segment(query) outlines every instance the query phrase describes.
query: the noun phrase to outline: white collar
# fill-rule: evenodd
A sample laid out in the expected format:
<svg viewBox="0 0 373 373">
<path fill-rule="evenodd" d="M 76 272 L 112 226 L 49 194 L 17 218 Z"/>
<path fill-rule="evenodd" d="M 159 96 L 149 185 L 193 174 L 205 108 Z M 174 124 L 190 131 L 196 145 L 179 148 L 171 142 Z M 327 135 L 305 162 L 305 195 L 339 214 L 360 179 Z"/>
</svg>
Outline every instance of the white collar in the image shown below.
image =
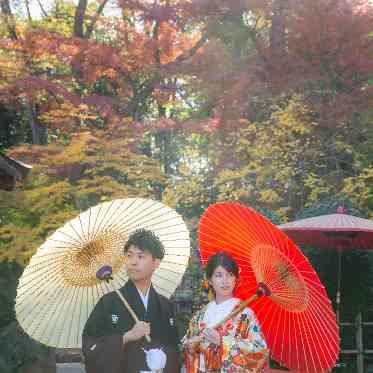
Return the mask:
<svg viewBox="0 0 373 373">
<path fill-rule="evenodd" d="M 217 304 L 215 300 L 210 302 L 207 306 L 203 319 L 203 321 L 208 325 L 206 326 L 211 327 L 219 322 L 225 318 L 241 300 L 238 298 L 231 298 Z"/>
<path fill-rule="evenodd" d="M 149 286 L 145 295 L 144 295 L 142 291 L 136 287 L 137 290 L 144 305 L 145 309 L 146 310 L 147 310 L 148 302 L 149 298 L 150 286 Z"/>
</svg>

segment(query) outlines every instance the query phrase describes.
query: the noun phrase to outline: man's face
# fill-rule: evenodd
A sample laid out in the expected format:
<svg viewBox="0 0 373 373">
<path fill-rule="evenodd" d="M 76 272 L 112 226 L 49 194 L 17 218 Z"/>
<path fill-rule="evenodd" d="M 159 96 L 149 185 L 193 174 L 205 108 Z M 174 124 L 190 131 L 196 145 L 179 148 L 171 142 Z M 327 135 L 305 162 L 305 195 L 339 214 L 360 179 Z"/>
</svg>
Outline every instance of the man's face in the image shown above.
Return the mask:
<svg viewBox="0 0 373 373">
<path fill-rule="evenodd" d="M 125 264 L 127 271 L 128 276 L 132 281 L 137 282 L 144 280 L 150 279 L 153 273 L 158 267 L 160 263 L 160 259 L 153 258 L 152 254 L 148 251 L 143 251 L 135 245 L 131 245 L 125 254 Z"/>
</svg>

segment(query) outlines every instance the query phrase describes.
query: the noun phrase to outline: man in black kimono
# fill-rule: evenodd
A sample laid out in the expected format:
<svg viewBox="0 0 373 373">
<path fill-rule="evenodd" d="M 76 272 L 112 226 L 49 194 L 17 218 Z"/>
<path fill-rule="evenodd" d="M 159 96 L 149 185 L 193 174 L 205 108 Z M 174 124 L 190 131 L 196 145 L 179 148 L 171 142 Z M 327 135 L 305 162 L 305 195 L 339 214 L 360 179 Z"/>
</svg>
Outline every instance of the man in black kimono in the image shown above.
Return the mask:
<svg viewBox="0 0 373 373">
<path fill-rule="evenodd" d="M 87 321 L 83 333 L 83 351 L 87 373 L 137 373 L 150 370 L 147 366 L 144 349 L 159 348 L 167 354 L 167 363 L 163 373 L 179 373 L 177 346 L 179 342 L 176 329 L 173 308 L 169 300 L 155 291 L 151 284 L 151 278 L 164 256 L 164 249 L 162 244 L 152 232 L 145 230 L 139 230 L 130 236 L 124 248 L 125 263 L 129 279 L 120 291 L 137 315 L 139 322 L 135 322 L 117 294 L 113 292 L 104 295 L 97 304 Z M 150 335 L 151 343 L 146 342 L 145 335 Z"/>
</svg>

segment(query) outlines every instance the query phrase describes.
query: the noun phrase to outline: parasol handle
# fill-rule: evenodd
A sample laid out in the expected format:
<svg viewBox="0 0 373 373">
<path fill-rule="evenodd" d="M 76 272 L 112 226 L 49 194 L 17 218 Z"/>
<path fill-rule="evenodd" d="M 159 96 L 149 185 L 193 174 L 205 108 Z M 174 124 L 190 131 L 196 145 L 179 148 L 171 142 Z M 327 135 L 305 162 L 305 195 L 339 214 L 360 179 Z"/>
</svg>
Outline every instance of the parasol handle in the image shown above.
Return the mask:
<svg viewBox="0 0 373 373">
<path fill-rule="evenodd" d="M 258 286 L 257 292 L 247 299 L 245 301 L 241 302 L 238 308 L 236 308 L 230 313 L 222 320 L 213 326 L 212 329 L 216 329 L 235 316 L 243 310 L 246 306 L 262 296 L 269 296 L 271 293 L 268 287 L 263 283 L 259 283 Z"/>
<path fill-rule="evenodd" d="M 216 324 L 211 328 L 216 329 L 227 321 L 235 316 L 243 310 L 247 305 L 256 300 L 259 296 L 256 294 L 253 295 L 241 303 L 238 308 L 236 308 L 230 313 L 222 320 Z"/>
<path fill-rule="evenodd" d="M 127 301 L 119 291 L 118 289 L 114 289 L 114 287 L 109 286 L 110 282 L 110 280 L 113 280 L 112 273 L 112 267 L 108 265 L 103 265 L 96 273 L 96 278 L 100 280 L 107 281 L 105 282 L 109 285 L 107 286 L 116 292 L 116 293 L 122 301 L 126 308 L 129 312 L 133 318 L 136 323 L 140 321 L 139 320 L 137 316 Z M 149 335 L 145 335 L 146 340 L 150 343 L 151 340 Z"/>
<path fill-rule="evenodd" d="M 122 294 L 120 292 L 118 289 L 115 289 L 115 291 L 118 295 L 118 296 L 126 307 L 128 311 L 131 315 L 135 321 L 135 322 L 139 322 L 139 320 L 136 315 L 134 311 Z M 150 337 L 151 336 L 147 335 L 145 337 L 148 342 L 150 342 Z"/>
<path fill-rule="evenodd" d="M 122 301 L 125 306 L 135 321 L 136 323 L 140 321 L 139 320 L 137 316 L 127 301 L 123 296 L 118 289 L 115 289 L 115 291 L 119 297 Z M 149 335 L 145 335 L 147 342 L 150 342 L 151 340 Z"/>
</svg>

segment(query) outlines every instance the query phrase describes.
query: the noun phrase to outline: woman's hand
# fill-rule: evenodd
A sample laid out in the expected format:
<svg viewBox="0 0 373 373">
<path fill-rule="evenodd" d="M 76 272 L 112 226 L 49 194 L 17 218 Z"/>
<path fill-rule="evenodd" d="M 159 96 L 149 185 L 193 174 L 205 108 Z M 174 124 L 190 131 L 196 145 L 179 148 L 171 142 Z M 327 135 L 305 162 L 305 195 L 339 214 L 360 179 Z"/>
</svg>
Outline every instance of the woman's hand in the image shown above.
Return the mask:
<svg viewBox="0 0 373 373">
<path fill-rule="evenodd" d="M 207 328 L 201 333 L 202 337 L 211 343 L 215 343 L 213 344 L 219 345 L 221 341 L 221 339 L 220 335 L 215 329 Z"/>
<path fill-rule="evenodd" d="M 194 336 L 190 338 L 186 341 L 186 347 L 188 351 L 193 352 L 194 352 L 196 348 L 202 340 L 202 337 L 200 336 Z"/>
</svg>

